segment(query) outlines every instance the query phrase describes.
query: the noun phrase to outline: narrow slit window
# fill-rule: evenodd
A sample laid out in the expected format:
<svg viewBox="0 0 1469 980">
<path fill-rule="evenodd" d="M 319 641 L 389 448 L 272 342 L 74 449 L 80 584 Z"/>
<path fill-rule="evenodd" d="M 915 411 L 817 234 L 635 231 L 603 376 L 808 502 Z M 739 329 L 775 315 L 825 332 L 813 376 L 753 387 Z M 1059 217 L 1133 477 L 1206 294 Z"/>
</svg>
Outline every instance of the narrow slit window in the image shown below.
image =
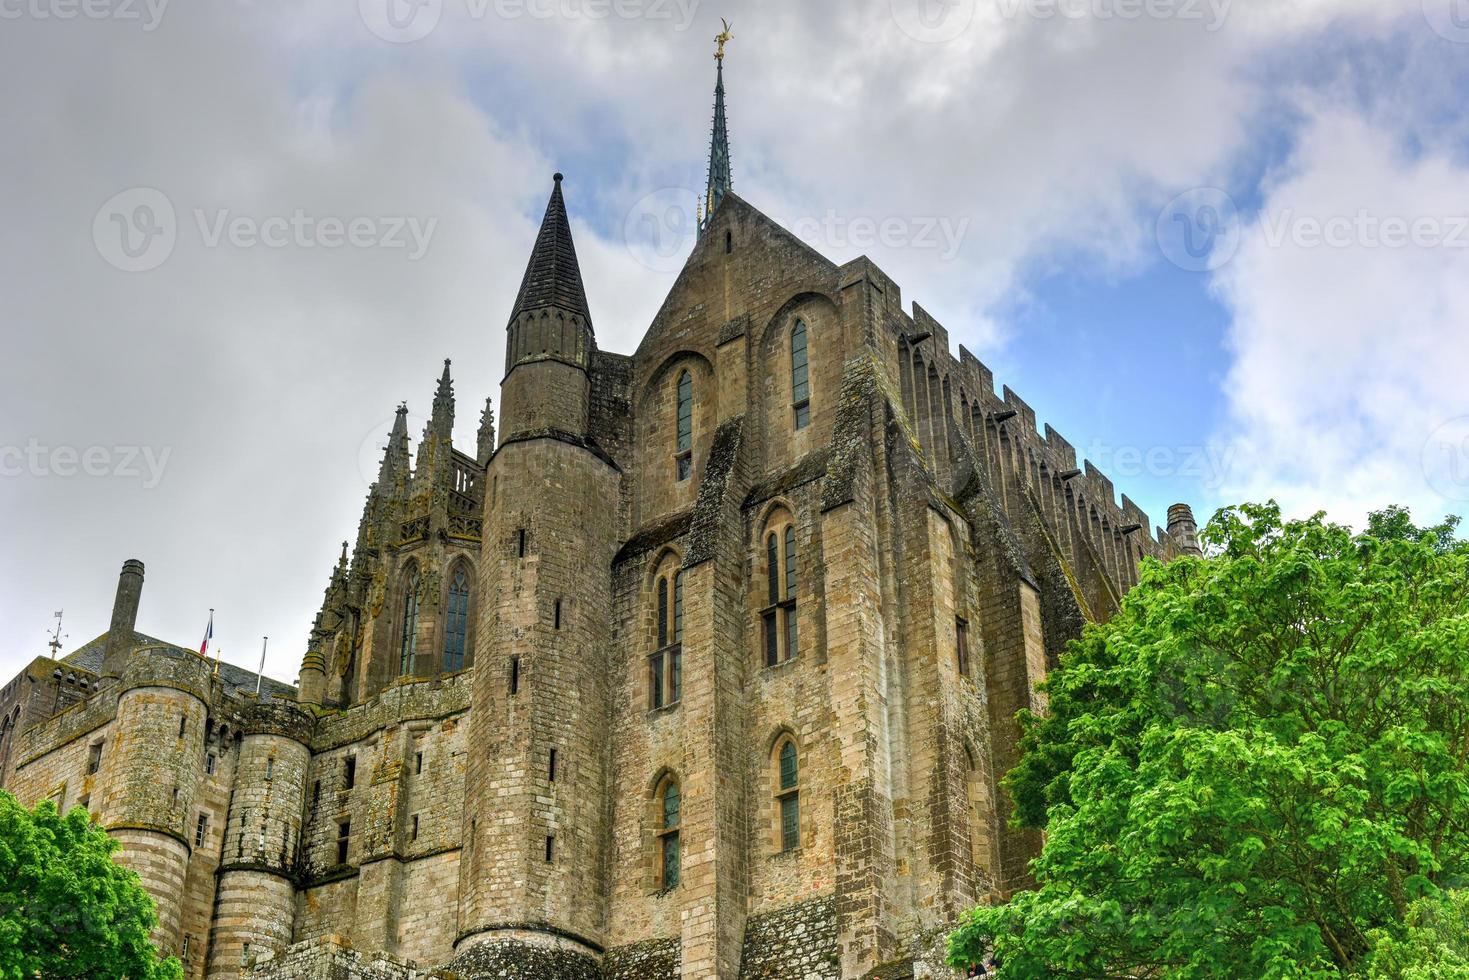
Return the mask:
<svg viewBox="0 0 1469 980">
<path fill-rule="evenodd" d="M 423 771 L 423 754 L 421 751 L 415 753 L 415 774 L 421 774 Z"/>
<path fill-rule="evenodd" d="M 417 841 L 419 834 L 419 816 L 415 814 L 411 819 L 411 840 Z"/>
<path fill-rule="evenodd" d="M 681 819 L 681 796 L 677 781 L 669 777 L 662 788 L 658 798 L 660 819 L 658 835 L 659 861 L 659 887 L 664 890 L 672 889 L 679 884 L 681 868 L 680 831 Z"/>
<path fill-rule="evenodd" d="M 956 622 L 956 653 L 957 667 L 961 676 L 969 677 L 968 623 L 960 617 Z"/>
<path fill-rule="evenodd" d="M 793 741 L 788 739 L 781 745 L 778 755 L 777 805 L 779 826 L 779 843 L 781 852 L 794 850 L 800 844 L 799 821 L 799 769 L 797 749 Z"/>
<path fill-rule="evenodd" d="M 556 749 L 552 748 L 549 752 L 548 767 L 548 781 L 555 783 L 557 776 L 557 770 L 558 754 Z"/>
<path fill-rule="evenodd" d="M 545 862 L 552 863 L 554 859 L 554 836 L 548 835 L 545 839 Z"/>
<path fill-rule="evenodd" d="M 562 598 L 557 598 L 554 603 L 553 624 L 554 629 L 560 630 L 562 625 Z"/>
<path fill-rule="evenodd" d="M 527 535 L 525 529 L 520 529 L 517 533 L 517 545 L 518 557 L 523 558 L 526 556 L 526 541 Z"/>
<path fill-rule="evenodd" d="M 677 478 L 680 482 L 690 478 L 692 466 L 692 425 L 693 407 L 692 378 L 687 370 L 680 374 L 677 384 L 677 410 L 676 433 Z"/>
<path fill-rule="evenodd" d="M 346 865 L 348 858 L 348 851 L 350 836 L 350 820 L 339 823 L 338 830 L 337 853 L 337 864 L 342 865 Z"/>
<path fill-rule="evenodd" d="M 510 680 L 510 695 L 514 696 L 518 694 L 520 683 L 520 659 L 518 656 L 511 659 Z"/>
<path fill-rule="evenodd" d="M 345 758 L 344 779 L 344 785 L 346 789 L 352 789 L 355 785 L 356 761 L 355 756 L 349 756 Z"/>
</svg>

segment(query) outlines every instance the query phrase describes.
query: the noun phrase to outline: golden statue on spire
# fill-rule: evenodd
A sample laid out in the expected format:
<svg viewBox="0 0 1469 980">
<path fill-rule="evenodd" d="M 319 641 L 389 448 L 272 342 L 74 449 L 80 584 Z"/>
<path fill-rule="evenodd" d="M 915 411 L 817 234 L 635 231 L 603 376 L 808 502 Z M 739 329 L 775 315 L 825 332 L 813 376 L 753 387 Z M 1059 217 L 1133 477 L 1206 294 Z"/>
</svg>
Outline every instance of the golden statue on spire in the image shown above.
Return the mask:
<svg viewBox="0 0 1469 980">
<path fill-rule="evenodd" d="M 717 45 L 717 49 L 715 55 L 716 60 L 722 64 L 725 44 L 733 38 L 731 31 L 729 22 L 721 17 L 723 27 L 723 31 L 714 38 Z"/>
</svg>

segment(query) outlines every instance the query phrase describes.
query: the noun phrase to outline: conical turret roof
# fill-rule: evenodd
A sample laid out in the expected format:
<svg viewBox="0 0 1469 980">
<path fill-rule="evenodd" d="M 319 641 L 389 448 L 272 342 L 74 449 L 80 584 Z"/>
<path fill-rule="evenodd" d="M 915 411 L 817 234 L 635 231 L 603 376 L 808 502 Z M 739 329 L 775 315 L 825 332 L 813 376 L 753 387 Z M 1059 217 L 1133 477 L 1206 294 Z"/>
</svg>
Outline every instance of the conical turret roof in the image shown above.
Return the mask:
<svg viewBox="0 0 1469 980">
<path fill-rule="evenodd" d="M 510 318 L 512 322 L 524 312 L 548 307 L 552 307 L 580 315 L 590 330 L 591 324 L 590 315 L 561 188 L 562 174 L 557 172 L 554 176 L 554 187 Z"/>
</svg>

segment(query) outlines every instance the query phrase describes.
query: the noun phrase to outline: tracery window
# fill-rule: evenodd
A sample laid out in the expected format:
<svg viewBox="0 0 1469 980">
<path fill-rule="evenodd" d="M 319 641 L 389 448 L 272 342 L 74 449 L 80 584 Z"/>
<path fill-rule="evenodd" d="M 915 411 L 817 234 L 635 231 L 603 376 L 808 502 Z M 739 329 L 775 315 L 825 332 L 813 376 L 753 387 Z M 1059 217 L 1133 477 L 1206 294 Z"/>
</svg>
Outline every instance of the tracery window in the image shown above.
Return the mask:
<svg viewBox="0 0 1469 980">
<path fill-rule="evenodd" d="M 766 604 L 761 612 L 765 665 L 770 666 L 795 658 L 799 651 L 797 600 L 797 579 L 798 561 L 795 528 L 793 523 L 785 523 L 782 527 L 772 526 L 765 535 Z"/>
<path fill-rule="evenodd" d="M 420 578 L 416 565 L 409 573 L 404 586 L 403 612 L 400 639 L 400 656 L 399 673 L 401 677 L 411 674 L 415 654 L 418 622 Z"/>
<path fill-rule="evenodd" d="M 810 415 L 810 398 L 807 329 L 803 321 L 798 318 L 791 334 L 791 354 L 792 398 L 794 429 L 799 430 L 809 425 Z"/>
<path fill-rule="evenodd" d="M 649 709 L 658 709 L 678 702 L 681 697 L 681 645 L 683 629 L 683 571 L 676 571 L 671 574 L 660 574 L 656 583 L 656 648 L 649 658 Z"/>
<path fill-rule="evenodd" d="M 443 658 L 443 671 L 448 672 L 460 671 L 465 665 L 467 647 L 470 582 L 467 568 L 462 564 L 458 567 L 450 586 L 446 608 L 445 635 Z"/>
</svg>

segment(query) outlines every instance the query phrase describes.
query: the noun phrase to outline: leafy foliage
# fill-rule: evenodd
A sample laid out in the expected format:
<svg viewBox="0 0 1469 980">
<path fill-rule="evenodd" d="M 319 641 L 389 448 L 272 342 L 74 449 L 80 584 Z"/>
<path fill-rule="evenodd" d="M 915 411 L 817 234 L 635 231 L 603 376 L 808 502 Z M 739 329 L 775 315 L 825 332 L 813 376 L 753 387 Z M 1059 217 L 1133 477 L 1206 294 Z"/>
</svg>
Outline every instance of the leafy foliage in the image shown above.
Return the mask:
<svg viewBox="0 0 1469 980">
<path fill-rule="evenodd" d="M 1405 929 L 1398 934 L 1386 929 L 1373 932 L 1374 948 L 1364 972 L 1370 980 L 1469 980 L 1469 890 L 1457 889 L 1436 898 L 1421 899 L 1410 906 Z"/>
<path fill-rule="evenodd" d="M 9 792 L 0 791 L 0 979 L 15 980 L 34 978 L 87 978 L 91 980 L 181 980 L 182 971 L 177 959 L 160 960 L 149 935 L 157 921 L 153 901 L 141 886 L 135 873 L 115 863 L 112 856 L 118 845 L 101 829 L 92 825 L 86 811 L 77 807 L 63 817 L 49 801 L 28 812 Z"/>
<path fill-rule="evenodd" d="M 1453 522 L 1422 532 L 1399 509 L 1381 513 L 1362 535 L 1316 518 L 1286 523 L 1273 503 L 1222 510 L 1203 533 L 1211 557 L 1149 564 L 1117 616 L 1073 642 L 1048 684 L 1049 714 L 1025 717 L 1024 757 L 1005 779 L 1020 824 L 1046 829 L 1046 844 L 1032 868 L 1038 886 L 1001 906 L 973 910 L 950 942 L 953 963 L 979 962 L 992 945 L 1001 977 L 1334 977 L 1357 970 L 1382 935 L 1401 935 L 1412 902 L 1436 895 L 1469 865 L 1469 549 L 1453 540 Z"/>
</svg>

